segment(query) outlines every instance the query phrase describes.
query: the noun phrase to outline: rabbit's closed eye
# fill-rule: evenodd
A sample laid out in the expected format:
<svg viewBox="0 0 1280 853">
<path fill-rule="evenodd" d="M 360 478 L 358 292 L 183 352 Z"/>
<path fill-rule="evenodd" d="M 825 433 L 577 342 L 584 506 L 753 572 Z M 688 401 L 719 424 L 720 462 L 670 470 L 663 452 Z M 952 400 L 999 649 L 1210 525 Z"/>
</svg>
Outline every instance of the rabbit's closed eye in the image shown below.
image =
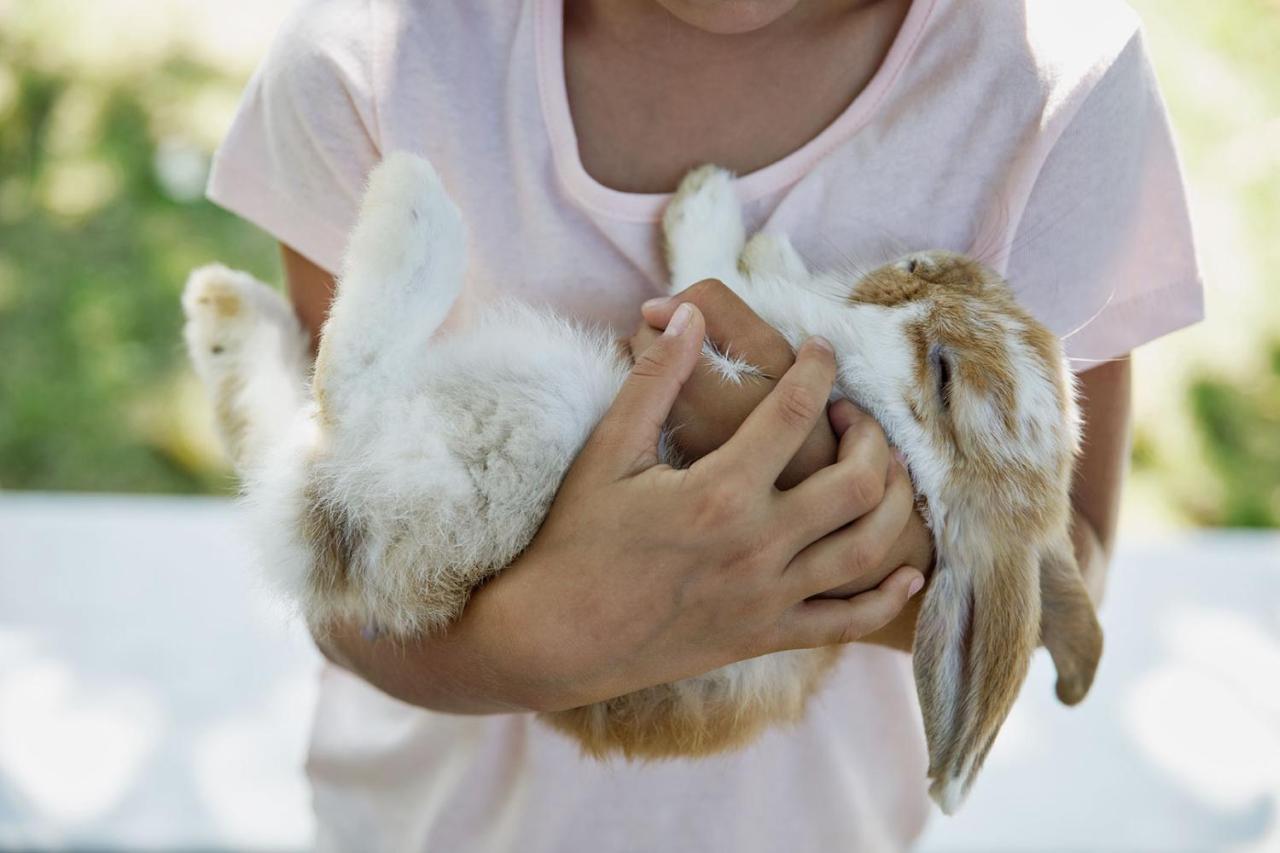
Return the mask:
<svg viewBox="0 0 1280 853">
<path fill-rule="evenodd" d="M 935 345 L 930 351 L 929 357 L 932 373 L 936 379 L 938 395 L 944 410 L 948 410 L 950 406 L 952 373 L 950 361 L 950 357 L 945 349 L 939 345 Z"/>
</svg>

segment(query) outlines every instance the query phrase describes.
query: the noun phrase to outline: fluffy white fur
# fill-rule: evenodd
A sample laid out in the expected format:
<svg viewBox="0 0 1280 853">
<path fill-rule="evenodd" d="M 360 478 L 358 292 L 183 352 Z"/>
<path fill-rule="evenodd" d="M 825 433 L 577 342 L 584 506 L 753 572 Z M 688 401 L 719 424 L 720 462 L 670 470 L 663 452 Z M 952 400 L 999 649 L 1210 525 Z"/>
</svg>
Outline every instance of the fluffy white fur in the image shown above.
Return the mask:
<svg viewBox="0 0 1280 853">
<path fill-rule="evenodd" d="M 465 240 L 462 219 L 427 162 L 394 153 L 373 173 L 323 338 L 310 394 L 304 384 L 305 336 L 278 294 L 244 275 L 213 266 L 193 273 L 184 297 L 190 355 L 209 388 L 243 477 L 269 573 L 314 624 L 353 618 L 400 637 L 444 628 L 460 613 L 470 589 L 511 562 L 533 537 L 570 463 L 624 380 L 629 366 L 609 335 L 516 303 L 496 305 L 464 333 L 433 337 L 462 287 Z M 850 299 L 851 282 L 809 272 L 785 236 L 757 234 L 747 243 L 731 175 L 706 166 L 689 174 L 663 220 L 673 292 L 707 276 L 722 279 L 794 345 L 817 333 L 834 342 L 840 366 L 836 395 L 849 397 L 874 415 L 906 457 L 938 541 L 941 570 L 930 591 L 921 628 L 941 649 L 938 667 L 922 680 L 922 696 L 937 704 L 929 735 L 960 744 L 981 684 L 966 683 L 966 631 L 989 530 L 964 507 L 965 484 L 955 482 L 956 452 L 911 410 L 925 404 L 909 330 L 930 310 L 927 303 L 877 304 Z M 580 710 L 572 725 L 558 720 L 596 752 L 606 752 L 616 734 L 641 740 L 675 716 L 692 722 L 694 731 L 663 746 L 668 752 L 699 752 L 698 721 L 729 708 L 742 726 L 796 718 L 833 654 L 825 649 L 770 655 Z M 990 334 L 1005 336 L 1017 379 L 1017 436 L 1001 436 L 980 449 L 1004 466 L 1058 466 L 1074 451 L 1074 409 L 1017 341 L 1020 316 L 998 316 Z M 949 812 L 958 804 L 990 743 L 980 738 L 948 762 L 934 762 L 935 795 Z M 991 405 L 977 399 L 953 409 L 957 430 L 991 434 Z M 738 381 L 756 369 L 708 348 L 706 355 L 727 380 Z M 944 252 L 912 256 L 917 264 L 946 264 Z M 1025 617 L 1039 623 L 1038 597 L 1025 603 Z M 1009 512 L 1019 506 L 1016 483 L 1008 487 Z"/>
</svg>

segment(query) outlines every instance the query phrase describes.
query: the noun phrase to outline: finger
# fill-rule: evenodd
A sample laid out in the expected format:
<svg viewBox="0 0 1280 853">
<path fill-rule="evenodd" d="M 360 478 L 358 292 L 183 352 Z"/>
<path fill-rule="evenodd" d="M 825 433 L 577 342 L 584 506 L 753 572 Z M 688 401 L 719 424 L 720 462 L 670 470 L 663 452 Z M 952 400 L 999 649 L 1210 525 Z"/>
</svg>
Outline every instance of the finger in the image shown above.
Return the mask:
<svg viewBox="0 0 1280 853">
<path fill-rule="evenodd" d="M 634 359 L 641 355 L 656 341 L 660 338 L 661 330 L 650 326 L 642 320 L 637 329 L 627 341 L 630 353 Z"/>
<path fill-rule="evenodd" d="M 874 419 L 845 400 L 831 406 L 833 426 L 838 427 L 839 441 L 836 462 L 819 470 L 783 495 L 784 510 L 793 521 L 793 529 L 799 534 L 808 534 L 807 544 L 861 517 L 882 502 L 889 481 L 892 453 L 883 431 Z"/>
<path fill-rule="evenodd" d="M 824 416 L 835 377 L 835 359 L 831 344 L 815 336 L 804 343 L 798 352 L 796 361 L 760 405 L 756 407 L 726 444 L 703 460 L 710 460 L 723 471 L 744 474 L 753 480 L 772 485 L 803 444 L 817 422 Z"/>
<path fill-rule="evenodd" d="M 682 386 L 687 381 L 698 361 L 704 336 L 704 325 L 701 313 L 691 305 L 677 313 L 662 335 L 639 356 L 614 401 L 599 423 L 579 455 L 580 470 L 598 472 L 604 476 L 621 478 L 658 464 L 657 447 L 662 428 Z"/>
<path fill-rule="evenodd" d="M 911 596 L 915 595 L 924 585 L 923 575 L 915 569 L 905 566 L 898 569 L 873 589 L 847 599 L 821 599 L 802 602 L 793 609 L 783 627 L 784 635 L 782 648 L 809 648 L 854 642 L 880 629 L 897 617 Z"/>
<path fill-rule="evenodd" d="M 801 448 L 793 458 L 775 484 L 779 490 L 787 490 L 795 487 L 823 468 L 829 466 L 837 456 L 839 440 L 828 424 L 824 423 L 820 419 L 805 441 Z"/>
<path fill-rule="evenodd" d="M 909 479 L 898 464 L 891 467 L 883 498 L 877 505 L 855 522 L 815 541 L 793 558 L 784 573 L 789 592 L 796 600 L 830 592 L 846 584 L 845 595 L 859 592 L 879 584 L 900 562 L 889 563 L 889 557 L 897 557 L 895 547 L 906 529 L 914 508 L 914 495 Z"/>
<path fill-rule="evenodd" d="M 651 300 L 642 306 L 642 315 L 649 325 L 660 329 L 665 327 L 680 304 L 690 303 L 697 305 L 706 319 L 706 334 L 719 350 L 735 358 L 745 358 L 769 376 L 781 376 L 794 362 L 794 353 L 789 343 L 777 330 L 763 320 L 733 291 L 717 279 L 706 279 L 691 286 L 675 296 Z"/>
<path fill-rule="evenodd" d="M 833 429 L 838 436 L 843 436 L 846 431 L 857 422 L 860 416 L 869 417 L 866 413 L 850 401 L 846 399 L 841 399 L 833 402 L 828 411 L 829 420 Z"/>
</svg>

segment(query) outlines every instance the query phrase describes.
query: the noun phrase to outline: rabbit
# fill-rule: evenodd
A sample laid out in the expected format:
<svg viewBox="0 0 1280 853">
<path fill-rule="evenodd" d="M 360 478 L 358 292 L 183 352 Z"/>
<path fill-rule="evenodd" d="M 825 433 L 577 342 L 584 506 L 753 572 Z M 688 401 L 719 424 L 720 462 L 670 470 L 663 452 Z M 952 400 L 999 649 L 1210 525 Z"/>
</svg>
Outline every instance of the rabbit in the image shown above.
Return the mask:
<svg viewBox="0 0 1280 853">
<path fill-rule="evenodd" d="M 490 305 L 466 331 L 436 333 L 462 288 L 466 241 L 462 218 L 425 159 L 393 152 L 372 172 L 311 375 L 306 368 L 309 339 L 278 292 L 249 276 L 214 264 L 191 273 L 183 295 L 186 343 L 243 484 L 244 499 L 270 576 L 316 629 L 347 619 L 400 639 L 448 628 L 475 587 L 514 560 L 536 533 L 565 472 L 626 378 L 631 363 L 609 334 L 515 301 Z M 832 397 L 845 396 L 875 416 L 907 463 L 938 554 L 920 613 L 913 655 L 929 751 L 930 794 L 947 814 L 959 807 L 1022 684 L 1033 649 L 1043 640 L 1058 667 L 1058 697 L 1072 705 L 1088 692 L 1101 651 L 1101 632 L 1077 568 L 1069 534 L 1069 485 L 1080 432 L 1072 382 L 1058 339 L 1019 308 L 1002 278 L 970 258 L 938 250 L 911 254 L 855 280 L 810 271 L 785 236 L 761 233 L 747 241 L 731 173 L 709 165 L 685 176 L 661 223 L 673 293 L 702 278 L 720 278 L 795 346 L 810 335 L 823 334 L 836 349 L 839 376 Z M 545 722 L 577 739 L 588 755 L 651 759 L 702 756 L 747 745 L 768 726 L 797 721 L 839 656 L 838 647 L 778 652 L 570 711 L 540 714 Z M 703 355 L 727 381 L 749 381 L 759 370 L 708 345 Z M 681 462 L 666 435 L 660 453 L 671 465 Z"/>
</svg>

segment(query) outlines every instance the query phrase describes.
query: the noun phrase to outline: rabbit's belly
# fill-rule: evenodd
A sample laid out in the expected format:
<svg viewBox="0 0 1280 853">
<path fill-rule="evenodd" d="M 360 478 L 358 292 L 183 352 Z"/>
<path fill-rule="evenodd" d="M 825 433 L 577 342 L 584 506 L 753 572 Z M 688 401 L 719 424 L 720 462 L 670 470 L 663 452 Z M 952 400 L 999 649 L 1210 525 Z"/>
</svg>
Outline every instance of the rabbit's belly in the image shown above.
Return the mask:
<svg viewBox="0 0 1280 853">
<path fill-rule="evenodd" d="M 471 588 L 512 562 L 529 543 L 545 516 L 564 475 L 625 378 L 627 367 L 607 338 L 546 320 L 539 329 L 537 316 L 520 315 L 521 322 L 499 329 L 489 326 L 453 345 L 434 346 L 425 356 L 428 363 L 410 397 L 370 412 L 364 441 L 347 443 L 339 454 L 348 464 L 331 494 L 372 496 L 362 515 L 371 527 L 364 575 L 371 598 L 422 610 L 426 624 L 441 628 L 458 615 Z M 536 359 L 529 358 L 519 338 L 541 332 L 541 346 Z M 420 629 L 422 619 L 407 618 L 405 629 Z"/>
</svg>

